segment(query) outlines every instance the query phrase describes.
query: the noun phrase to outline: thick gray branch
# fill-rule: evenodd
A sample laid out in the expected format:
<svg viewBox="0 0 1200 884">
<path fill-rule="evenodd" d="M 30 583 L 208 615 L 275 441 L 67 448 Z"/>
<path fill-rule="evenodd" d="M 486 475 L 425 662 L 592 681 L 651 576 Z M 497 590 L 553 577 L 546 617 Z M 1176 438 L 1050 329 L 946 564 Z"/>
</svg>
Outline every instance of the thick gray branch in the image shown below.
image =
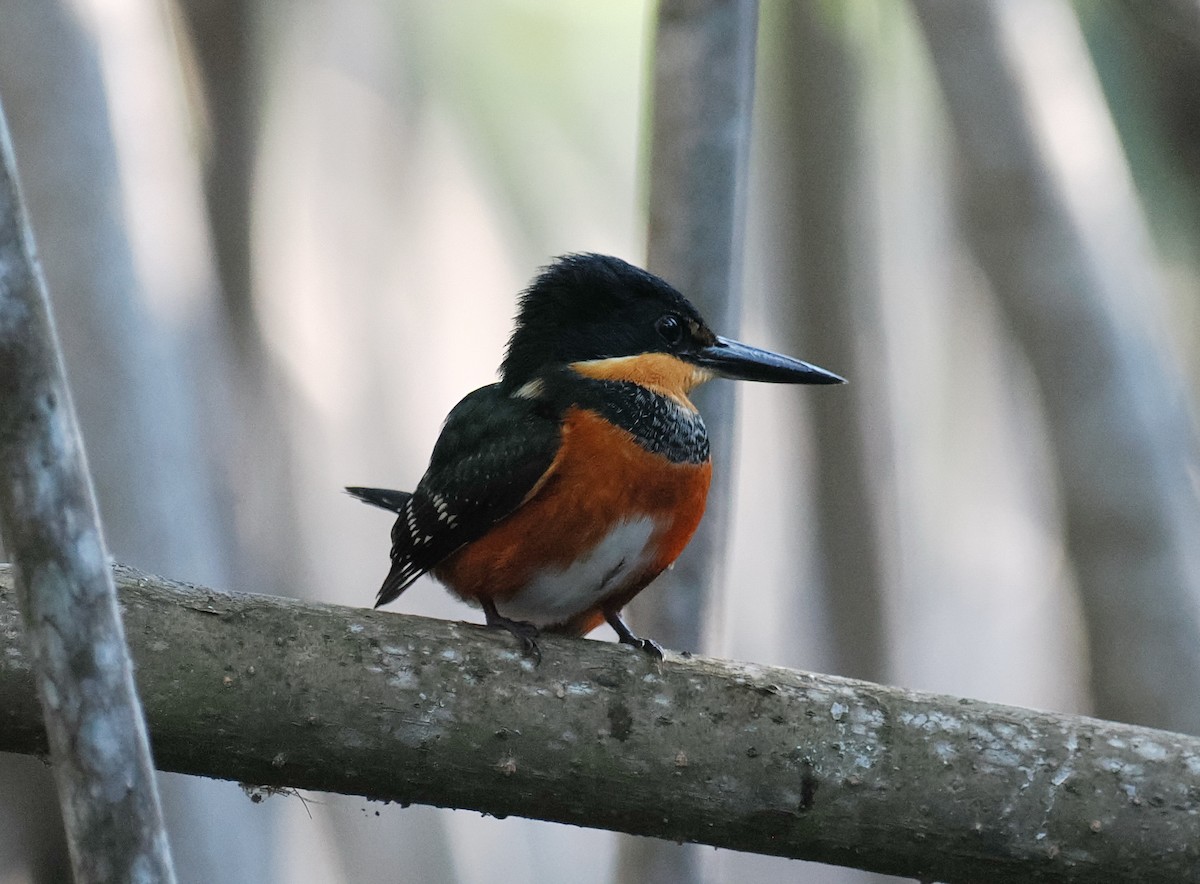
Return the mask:
<svg viewBox="0 0 1200 884">
<path fill-rule="evenodd" d="M 18 193 L 12 147 L 3 115 L 0 111 L 0 533 L 19 574 L 18 595 L 44 715 L 77 882 L 174 880 L 156 791 L 146 734 L 135 691 L 91 486 L 50 318 L 46 292 L 33 257 L 32 243 Z"/>
<path fill-rule="evenodd" d="M 201 589 L 118 570 L 122 604 L 158 762 L 163 768 L 199 775 L 518 815 L 757 852 L 799 857 L 942 881 L 1200 881 L 1200 739 L 1144 728 L 913 692 L 782 669 L 671 655 L 662 665 L 625 646 L 545 636 L 540 667 L 520 657 L 509 635 L 459 623 Z M 0 751 L 42 752 L 45 744 L 8 570 L 0 567 Z"/>
</svg>

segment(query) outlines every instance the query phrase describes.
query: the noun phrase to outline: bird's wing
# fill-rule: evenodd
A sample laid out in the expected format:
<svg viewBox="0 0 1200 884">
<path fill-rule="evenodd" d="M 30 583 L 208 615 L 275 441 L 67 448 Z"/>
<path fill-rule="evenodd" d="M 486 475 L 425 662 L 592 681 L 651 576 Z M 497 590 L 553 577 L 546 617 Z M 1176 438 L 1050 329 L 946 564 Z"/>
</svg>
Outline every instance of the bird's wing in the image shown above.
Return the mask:
<svg viewBox="0 0 1200 884">
<path fill-rule="evenodd" d="M 505 395 L 496 384 L 469 393 L 449 414 L 433 452 L 429 468 L 412 495 L 397 508 L 398 518 L 392 530 L 392 569 L 379 592 L 377 606 L 392 601 L 419 576 L 433 568 L 463 546 L 481 537 L 490 527 L 517 509 L 549 472 L 560 444 L 561 423 L 544 402 Z"/>
</svg>

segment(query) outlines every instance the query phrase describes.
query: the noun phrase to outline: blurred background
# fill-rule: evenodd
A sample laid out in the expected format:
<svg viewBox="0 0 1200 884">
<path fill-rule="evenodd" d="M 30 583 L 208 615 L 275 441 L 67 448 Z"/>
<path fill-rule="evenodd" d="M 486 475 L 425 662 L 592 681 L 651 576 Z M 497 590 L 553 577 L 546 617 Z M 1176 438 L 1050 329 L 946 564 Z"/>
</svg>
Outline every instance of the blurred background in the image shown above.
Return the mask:
<svg viewBox="0 0 1200 884">
<path fill-rule="evenodd" d="M 742 329 L 720 330 L 812 361 L 850 377 L 850 387 L 811 391 L 742 385 L 734 450 L 713 452 L 717 468 L 735 476 L 730 542 L 706 652 L 990 700 L 1109 717 L 1200 733 L 1200 517 L 1194 420 L 1200 349 L 1200 8 L 1194 0 L 829 0 L 763 0 L 747 205 Z M 551 255 L 599 250 L 644 262 L 654 3 L 533 0 L 307 0 L 4 0 L 0 5 L 0 83 L 112 553 L 123 563 L 210 586 L 369 606 L 386 568 L 390 519 L 341 493 L 347 483 L 411 489 L 422 472 L 444 415 L 464 393 L 494 380 L 520 289 Z M 637 866 L 626 840 L 606 832 L 321 795 L 251 801 L 233 784 L 162 775 L 176 864 L 182 882 L 591 882 L 668 880 Z M 59 882 L 69 877 L 52 782 L 39 761 L 0 755 L 0 883 Z M 691 880 L 857 882 L 880 876 L 706 849 L 687 873 Z M 480 616 L 423 579 L 395 607 L 406 612 L 477 621 Z"/>
</svg>

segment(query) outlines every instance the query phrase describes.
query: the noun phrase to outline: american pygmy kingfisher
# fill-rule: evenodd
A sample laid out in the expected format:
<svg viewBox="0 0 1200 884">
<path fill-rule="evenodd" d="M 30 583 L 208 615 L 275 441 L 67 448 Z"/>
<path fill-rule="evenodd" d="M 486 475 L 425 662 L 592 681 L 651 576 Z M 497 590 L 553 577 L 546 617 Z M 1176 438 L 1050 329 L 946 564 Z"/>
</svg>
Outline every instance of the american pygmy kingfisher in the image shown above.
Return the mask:
<svg viewBox="0 0 1200 884">
<path fill-rule="evenodd" d="M 638 638 L 620 617 L 621 609 L 679 556 L 696 529 L 704 510 L 712 469 L 706 427 L 687 393 L 712 377 L 795 384 L 840 384 L 844 379 L 813 365 L 715 335 L 690 302 L 664 280 L 614 257 L 578 253 L 559 258 L 541 271 L 521 297 L 516 326 L 500 369 L 500 382 L 472 391 L 450 413 L 415 492 L 355 487 L 346 489 L 361 500 L 399 514 L 392 531 L 391 568 L 378 593 L 376 607 L 392 601 L 426 571 L 464 600 L 481 605 L 488 625 L 505 628 L 521 640 L 527 654 L 539 656 L 535 639 L 539 630 L 582 636 L 607 620 L 621 640 L 661 657 L 661 648 L 651 640 Z"/>
</svg>

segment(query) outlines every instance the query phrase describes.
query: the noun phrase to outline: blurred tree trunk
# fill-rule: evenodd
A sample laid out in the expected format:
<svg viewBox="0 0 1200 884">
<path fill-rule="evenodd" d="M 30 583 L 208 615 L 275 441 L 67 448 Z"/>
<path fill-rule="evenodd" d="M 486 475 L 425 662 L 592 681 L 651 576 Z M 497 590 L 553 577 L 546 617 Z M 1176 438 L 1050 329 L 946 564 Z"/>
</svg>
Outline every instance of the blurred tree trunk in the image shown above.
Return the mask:
<svg viewBox="0 0 1200 884">
<path fill-rule="evenodd" d="M 1192 211 L 1200 214 L 1200 91 L 1195 87 L 1200 81 L 1200 2 L 1193 0 L 1116 0 L 1116 14 L 1109 21 L 1112 28 L 1131 38 L 1139 51 L 1137 70 L 1146 77 L 1136 94 L 1146 96 L 1169 143 L 1170 153 L 1188 177 Z"/>
<path fill-rule="evenodd" d="M 845 9 L 825 4 L 782 2 L 764 6 L 760 32 L 760 81 L 756 103 L 759 144 L 757 200 L 761 285 L 783 349 L 845 375 L 851 382 L 833 395 L 807 395 L 786 435 L 813 440 L 803 447 L 812 495 L 810 516 L 795 517 L 813 556 L 811 591 L 791 591 L 781 602 L 786 635 L 824 637 L 818 647 L 808 640 L 785 643 L 785 664 L 882 681 L 887 678 L 889 661 L 885 603 L 885 553 L 880 525 L 889 506 L 890 406 L 879 378 L 884 351 L 881 309 L 874 277 L 878 270 L 878 223 L 869 203 L 878 196 L 865 135 L 866 73 L 851 44 Z M 858 870 L 824 868 L 801 871 L 779 862 L 737 854 L 721 858 L 727 880 L 764 882 L 799 877 L 847 883 L 898 879 Z M 801 573 L 793 546 L 790 574 Z M 798 451 L 792 450 L 786 468 L 795 469 Z"/>
<path fill-rule="evenodd" d="M 1150 330 L 1155 310 L 1162 305 L 1139 208 L 1073 15 L 1065 3 L 982 0 L 913 0 L 959 140 L 964 171 L 962 198 L 965 233 L 1038 377 L 1061 478 L 1069 549 L 1077 572 L 1091 652 L 1092 688 L 1097 712 L 1105 717 L 1200 734 L 1200 705 L 1179 698 L 1200 695 L 1200 619 L 1198 615 L 1200 511 L 1194 481 L 1197 446 L 1191 411 Z M 1037 33 L 1036 48 L 1024 44 L 1018 34 Z M 1068 155 L 1065 137 L 1074 136 L 1076 152 Z"/>
<path fill-rule="evenodd" d="M 234 3 L 223 0 L 176 0 L 186 22 L 188 45 L 196 61 L 203 130 L 208 148 L 201 157 L 206 212 L 223 309 L 210 313 L 194 331 L 201 347 L 217 345 L 232 377 L 215 394 L 199 390 L 205 423 L 220 428 L 213 436 L 225 443 L 219 461 L 225 493 L 238 509 L 237 534 L 231 548 L 237 580 L 252 580 L 267 592 L 285 595 L 305 593 L 305 584 L 291 551 L 297 534 L 290 453 L 283 400 L 288 387 L 263 342 L 255 310 L 252 237 L 254 169 L 259 139 L 261 58 L 270 51 L 258 26 L 263 4 L 252 2 Z"/>
<path fill-rule="evenodd" d="M 376 589 L 380 535 L 348 524 L 345 514 L 356 507 L 340 490 L 364 470 L 403 471 L 407 460 L 388 417 L 401 410 L 401 436 L 417 424 L 402 374 L 421 362 L 403 338 L 387 337 L 388 317 L 395 309 L 416 329 L 412 334 L 444 356 L 438 303 L 419 304 L 423 263 L 407 253 L 430 243 L 422 234 L 438 227 L 437 208 L 454 211 L 454 198 L 422 203 L 426 185 L 454 168 L 455 159 L 441 155 L 421 172 L 413 145 L 423 137 L 416 97 L 448 75 L 420 54 L 429 47 L 441 63 L 464 51 L 461 44 L 447 45 L 419 25 L 424 17 L 478 16 L 466 7 L 430 5 L 419 11 L 384 0 L 296 4 L 257 0 L 254 11 L 191 28 L 198 58 L 211 58 L 203 87 L 213 105 L 219 90 L 238 90 L 254 109 L 254 133 L 213 135 L 212 144 L 255 146 L 252 224 L 258 231 L 251 254 L 253 290 L 244 314 L 231 305 L 230 321 L 252 323 L 237 333 L 240 347 L 238 412 L 230 435 L 243 457 L 230 460 L 232 486 L 238 495 L 243 534 L 254 554 L 238 571 L 259 577 L 266 592 L 330 599 L 331 585 L 321 578 L 348 558 L 357 559 L 364 576 L 333 591 L 354 604 L 366 603 Z M 362 801 L 331 794 L 314 813 L 325 864 L 344 880 L 364 884 L 395 884 L 400 869 L 406 881 L 455 882 L 457 829 L 465 823 L 445 813 L 388 808 L 373 825 L 364 825 Z M 202 44 L 239 39 L 225 31 L 243 26 L 253 29 L 239 81 L 218 69 L 226 47 Z M 287 362 L 298 355 L 337 378 L 337 408 L 313 392 L 312 375 Z M 334 313 L 314 339 L 295 320 L 314 311 Z M 288 846 L 315 840 L 305 817 L 285 833 Z M 240 115 L 213 113 L 210 125 L 242 126 Z M 472 69 L 453 71 L 464 78 L 474 100 L 482 100 Z M 371 368 L 373 343 L 397 358 Z M 447 262 L 431 258 L 439 284 L 446 285 Z M 462 851 L 480 853 L 480 840 L 463 838 Z M 456 225 L 456 248 L 474 236 Z M 231 195 L 210 184 L 209 201 Z M 475 329 L 492 324 L 475 313 Z M 209 207 L 214 219 L 226 210 Z M 508 57 L 502 40 L 495 50 Z"/>
<path fill-rule="evenodd" d="M 227 586 L 233 522 L 219 507 L 210 438 L 218 432 L 197 416 L 197 383 L 213 401 L 228 396 L 227 356 L 213 330 L 211 306 L 216 296 L 202 223 L 188 213 L 201 208 L 188 191 L 185 132 L 180 106 L 155 106 L 165 95 L 179 101 L 170 69 L 171 51 L 156 4 L 135 2 L 114 8 L 20 0 L 8 5 L 0 35 L 0 88 L 12 108 L 14 137 L 24 187 L 50 289 L 110 548 L 118 559 Z M 181 881 L 268 882 L 272 879 L 271 811 L 251 805 L 234 786 L 169 776 L 162 781 L 164 807 Z M 145 162 L 122 170 L 113 140 L 102 72 L 158 88 L 120 97 L 124 119 L 143 117 L 157 137 L 137 142 Z M 140 181 L 156 189 L 167 211 L 140 226 L 153 232 L 160 255 L 136 251 L 125 230 L 132 218 L 128 175 L 157 176 L 165 169 L 183 173 L 183 179 L 166 175 Z M 97 32 L 108 47 L 97 52 Z M 189 370 L 200 360 L 204 375 Z M 139 45 L 148 36 L 162 43 Z"/>
<path fill-rule="evenodd" d="M 132 266 L 114 257 L 126 252 L 120 233 L 120 201 L 112 145 L 103 135 L 107 124 L 96 51 L 65 4 L 26 0 L 6 3 L 0 35 L 0 91 L 9 114 L 18 159 L 23 193 L 37 232 L 43 267 L 54 292 L 92 292 L 91 274 L 115 288 L 134 285 Z M 25 868 L 33 881 L 45 884 L 69 880 L 68 851 L 49 767 L 12 761 L 5 757 L 0 831 L 22 835 L 0 841 L 0 869 L 8 876 Z M 49 203 L 60 207 L 53 223 L 45 223 Z M 80 169 L 90 170 L 87 186 L 77 187 Z M 68 319 L 60 312 L 57 319 L 60 334 L 66 331 Z M 68 252 L 61 266 L 54 260 L 61 250 Z M 82 391 L 74 391 L 79 404 Z"/>
<path fill-rule="evenodd" d="M 0 529 L 13 556 L 15 589 L 68 842 L 74 877 L 81 884 L 133 879 L 174 884 L 175 880 L 142 708 L 139 701 L 90 475 L 32 232 L 19 189 L 9 127 L 0 102 L 0 368 Z"/>
<path fill-rule="evenodd" d="M 239 350 L 259 349 L 252 295 L 252 221 L 253 173 L 257 142 L 257 113 L 262 101 L 259 88 L 260 70 L 256 61 L 261 49 L 257 25 L 262 4 L 253 0 L 176 0 L 189 32 L 203 90 L 207 143 L 203 164 L 205 201 L 222 295 L 233 341 Z"/>
<path fill-rule="evenodd" d="M 754 0 L 665 0 L 660 4 L 654 54 L 653 108 L 649 176 L 648 268 L 676 286 L 720 333 L 734 337 L 740 325 L 745 175 L 749 150 L 757 11 Z M 640 630 L 674 650 L 698 650 L 714 608 L 726 541 L 733 458 L 734 384 L 718 381 L 697 390 L 694 397 L 708 427 L 714 454 L 714 477 L 705 518 L 684 555 L 631 607 Z"/>
<path fill-rule="evenodd" d="M 772 195 L 779 205 L 768 235 L 772 237 L 774 289 L 797 293 L 790 317 L 795 323 L 795 351 L 850 378 L 851 383 L 836 396 L 811 396 L 808 401 L 814 438 L 812 468 L 816 489 L 816 532 L 822 595 L 832 633 L 831 672 L 878 681 L 887 679 L 888 640 L 885 610 L 885 553 L 882 536 L 887 469 L 880 463 L 890 456 L 888 429 L 889 402 L 879 394 L 882 352 L 883 318 L 873 282 L 879 259 L 873 249 L 872 216 L 866 207 L 872 188 L 862 135 L 863 73 L 848 44 L 840 10 L 815 4 L 782 4 L 782 20 L 770 36 L 781 44 L 780 83 L 784 105 L 778 118 L 763 121 L 775 131 L 772 141 L 780 156 L 772 164 L 781 171 Z"/>
<path fill-rule="evenodd" d="M 1110 0 L 1077 7 L 1098 70 L 1151 223 L 1172 294 L 1172 322 L 1187 335 L 1184 358 L 1194 387 L 1200 380 L 1200 301 L 1195 297 L 1200 278 L 1200 88 L 1200 2 L 1196 0 Z"/>
<path fill-rule="evenodd" d="M 653 86 L 649 173 L 648 268 L 677 287 L 721 334 L 735 337 L 740 324 L 744 203 L 751 122 L 757 24 L 757 0 L 660 0 L 653 54 Z M 734 387 L 719 380 L 697 391 L 694 399 L 708 426 L 714 461 L 714 475 L 705 517 L 685 553 L 630 608 L 637 630 L 674 650 L 699 650 L 717 615 L 717 595 L 726 548 L 733 473 Z M 699 881 L 702 877 L 697 848 L 654 841 L 625 839 L 619 848 L 617 881 L 652 881 L 670 884 Z"/>
</svg>

